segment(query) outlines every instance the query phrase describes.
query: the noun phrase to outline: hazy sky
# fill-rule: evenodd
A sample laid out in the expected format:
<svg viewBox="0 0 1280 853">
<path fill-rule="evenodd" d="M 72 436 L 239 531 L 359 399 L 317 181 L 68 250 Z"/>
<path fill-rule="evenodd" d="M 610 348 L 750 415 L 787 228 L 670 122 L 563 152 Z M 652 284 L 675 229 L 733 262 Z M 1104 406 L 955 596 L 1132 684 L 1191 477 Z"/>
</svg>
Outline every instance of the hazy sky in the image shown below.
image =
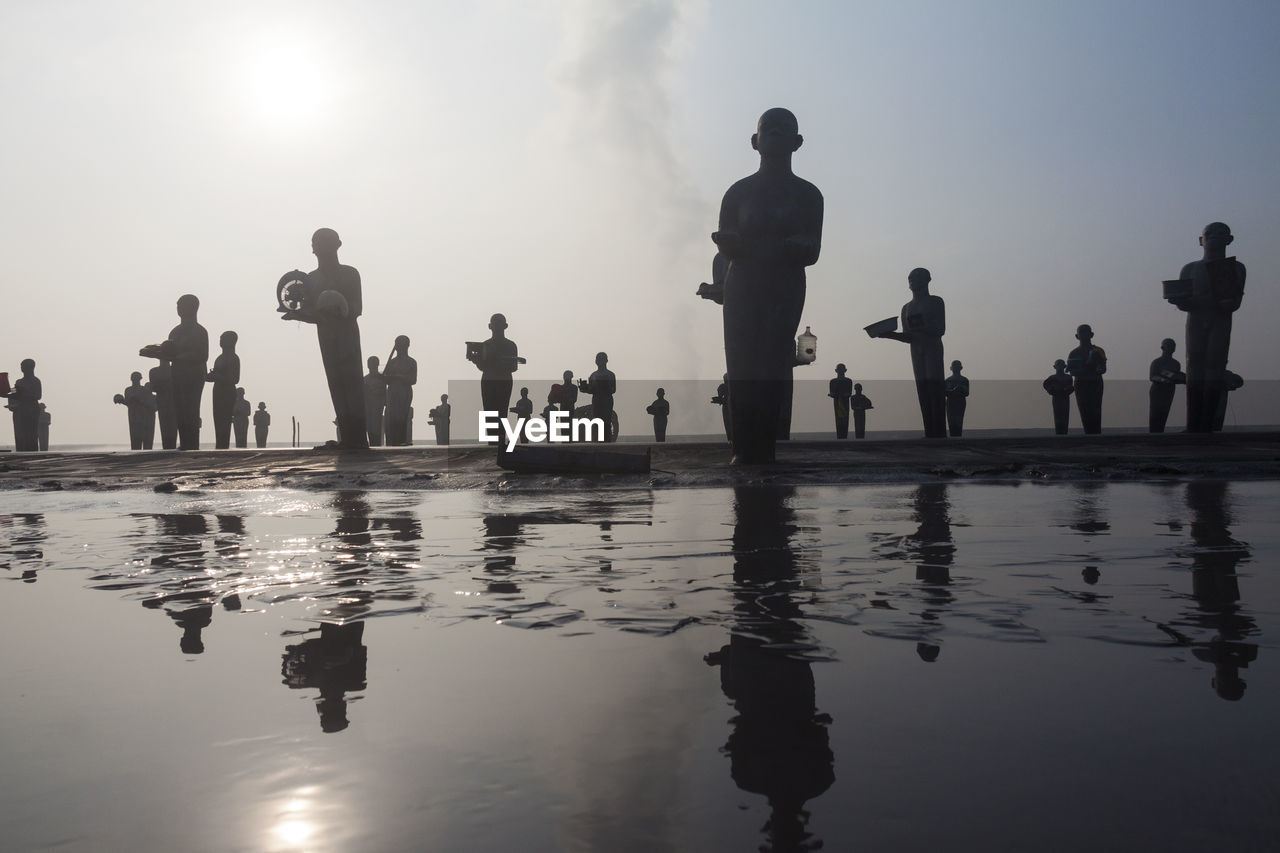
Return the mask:
<svg viewBox="0 0 1280 853">
<path fill-rule="evenodd" d="M 1182 342 L 1182 315 L 1160 299 L 1160 282 L 1200 255 L 1196 237 L 1209 220 L 1229 222 L 1250 277 L 1233 336 L 1231 367 L 1248 379 L 1277 379 L 1280 249 L 1280 65 L 1275 48 L 1280 3 L 1262 2 L 748 2 L 736 0 L 289 3 L 45 0 L 0 6 L 0 101 L 5 109 L 0 226 L 5 272 L 0 367 L 16 377 L 21 358 L 34 357 L 54 422 L 53 444 L 127 441 L 125 410 L 110 403 L 132 370 L 153 367 L 136 349 L 166 337 L 180 293 L 197 293 L 210 337 L 236 329 L 247 397 L 268 402 L 279 440 L 297 415 L 310 442 L 325 439 L 332 415 L 313 328 L 277 319 L 273 286 L 286 270 L 314 268 L 308 239 L 317 226 L 335 227 L 364 282 L 363 349 L 385 359 L 396 334 L 409 334 L 419 366 L 417 437 L 426 439 L 425 412 L 452 379 L 476 379 L 462 341 L 485 337 L 488 315 L 502 310 L 527 362 L 516 380 L 538 387 L 570 368 L 583 375 L 603 348 L 620 379 L 714 378 L 724 370 L 719 309 L 693 295 L 709 271 L 721 194 L 758 165 L 748 140 L 764 108 L 791 107 L 806 138 L 793 166 L 826 196 L 823 256 L 811 270 L 804 320 L 819 337 L 818 377 L 843 360 L 856 380 L 909 377 L 906 347 L 867 338 L 860 327 L 899 311 L 911 267 L 927 266 L 948 309 L 947 358 L 962 358 L 970 378 L 1042 378 L 1073 345 L 1074 326 L 1091 322 L 1116 378 L 1142 378 L 1165 335 Z M 209 394 L 202 439 L 213 446 Z"/>
</svg>

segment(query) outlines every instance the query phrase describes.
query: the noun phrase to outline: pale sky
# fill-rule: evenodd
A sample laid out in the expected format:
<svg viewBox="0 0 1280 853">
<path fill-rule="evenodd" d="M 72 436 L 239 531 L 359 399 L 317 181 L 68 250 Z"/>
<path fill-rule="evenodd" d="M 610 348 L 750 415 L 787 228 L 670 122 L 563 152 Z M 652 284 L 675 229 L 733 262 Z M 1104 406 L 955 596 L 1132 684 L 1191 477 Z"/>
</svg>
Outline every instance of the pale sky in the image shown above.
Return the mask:
<svg viewBox="0 0 1280 853">
<path fill-rule="evenodd" d="M 503 311 L 527 364 L 515 380 L 540 388 L 567 368 L 585 376 L 602 348 L 620 379 L 666 380 L 719 377 L 724 364 L 719 309 L 693 295 L 709 274 L 719 203 L 725 188 L 758 166 L 748 140 L 763 109 L 783 105 L 797 114 L 805 140 L 793 168 L 825 194 L 823 255 L 810 272 L 804 320 L 819 338 L 818 378 L 843 360 L 856 380 L 910 377 L 906 347 L 865 337 L 861 327 L 900 310 L 910 268 L 927 266 L 948 309 L 947 359 L 961 358 L 971 379 L 1041 379 L 1072 346 L 1075 325 L 1091 322 L 1116 378 L 1143 378 L 1163 336 L 1183 340 L 1183 315 L 1160 299 L 1160 283 L 1200 256 L 1198 233 L 1211 220 L 1227 221 L 1250 277 L 1233 333 L 1231 368 L 1248 379 L 1278 379 L 1280 156 L 1280 3 L 1262 2 L 748 2 L 733 0 L 310 3 L 48 0 L 0 6 L 0 101 L 5 108 L 0 229 L 6 271 L 0 368 L 16 379 L 20 359 L 35 358 L 59 444 L 127 442 L 126 415 L 110 398 L 154 363 L 135 354 L 176 325 L 175 298 L 195 292 L 210 339 L 236 329 L 248 399 L 267 402 L 280 441 L 297 415 L 309 443 L 324 440 L 332 414 L 313 328 L 278 320 L 273 287 L 286 270 L 315 268 L 308 239 L 318 226 L 335 227 L 364 282 L 363 350 L 385 359 L 397 334 L 408 334 L 419 366 L 417 439 L 429 438 L 425 413 L 452 380 L 478 378 L 462 342 L 485 337 L 489 314 Z M 208 392 L 202 444 L 214 443 Z"/>
</svg>

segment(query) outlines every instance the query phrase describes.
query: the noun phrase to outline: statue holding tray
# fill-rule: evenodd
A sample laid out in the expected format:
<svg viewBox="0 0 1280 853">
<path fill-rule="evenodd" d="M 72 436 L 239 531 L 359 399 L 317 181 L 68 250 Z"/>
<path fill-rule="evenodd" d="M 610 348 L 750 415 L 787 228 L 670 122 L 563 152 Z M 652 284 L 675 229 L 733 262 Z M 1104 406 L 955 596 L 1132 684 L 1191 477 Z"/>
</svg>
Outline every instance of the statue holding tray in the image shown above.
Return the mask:
<svg viewBox="0 0 1280 853">
<path fill-rule="evenodd" d="M 169 362 L 173 405 L 180 450 L 199 450 L 200 405 L 207 374 L 209 343 L 207 330 L 197 322 L 200 300 L 190 293 L 178 298 L 176 307 L 181 323 L 173 328 L 164 342 L 143 347 L 139 352 L 140 356 Z"/>
<path fill-rule="evenodd" d="M 915 268 L 907 277 L 913 299 L 904 305 L 900 314 L 902 331 L 894 331 L 897 321 L 884 320 L 865 328 L 870 336 L 901 341 L 909 344 L 918 397 L 926 438 L 945 438 L 947 433 L 944 361 L 942 338 L 945 333 L 945 304 L 941 298 L 928 292 L 932 274 L 925 268 Z"/>
<path fill-rule="evenodd" d="M 526 360 L 518 355 L 517 344 L 504 335 L 508 325 L 502 313 L 492 315 L 488 326 L 492 333 L 490 338 L 484 342 L 466 341 L 466 358 L 475 364 L 481 372 L 482 411 L 495 412 L 504 419 L 509 409 L 513 383 L 512 375 Z"/>
</svg>

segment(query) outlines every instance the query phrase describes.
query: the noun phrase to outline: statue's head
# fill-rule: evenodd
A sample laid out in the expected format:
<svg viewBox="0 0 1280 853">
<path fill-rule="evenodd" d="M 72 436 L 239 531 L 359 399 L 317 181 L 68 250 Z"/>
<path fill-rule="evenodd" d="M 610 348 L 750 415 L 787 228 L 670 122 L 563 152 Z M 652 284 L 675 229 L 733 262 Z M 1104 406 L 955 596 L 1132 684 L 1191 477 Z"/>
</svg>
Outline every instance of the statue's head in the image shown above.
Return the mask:
<svg viewBox="0 0 1280 853">
<path fill-rule="evenodd" d="M 1171 355 L 1176 349 L 1176 342 L 1171 338 L 1164 338 L 1161 343 L 1161 350 L 1164 355 L 1167 356 Z"/>
<path fill-rule="evenodd" d="M 183 319 L 195 319 L 200 305 L 199 300 L 195 295 L 190 294 L 186 294 L 178 298 L 176 306 L 179 317 Z"/>
<path fill-rule="evenodd" d="M 931 280 L 931 274 L 926 268 L 915 268 L 908 275 L 909 288 L 913 293 L 921 290 L 926 289 Z"/>
<path fill-rule="evenodd" d="M 237 397 L 240 399 L 244 399 L 246 395 L 246 391 L 243 387 L 239 387 L 236 389 Z"/>
<path fill-rule="evenodd" d="M 656 389 L 656 394 L 659 399 L 665 398 L 665 389 L 660 387 Z"/>
<path fill-rule="evenodd" d="M 320 228 L 312 235 L 312 252 L 317 255 L 336 253 L 342 244 L 338 234 L 333 228 Z"/>
<path fill-rule="evenodd" d="M 797 118 L 786 108 L 775 107 L 765 111 L 761 116 L 757 125 L 757 132 L 751 137 L 752 147 L 764 156 L 789 155 L 800 148 L 804 138 L 799 134 Z"/>
<path fill-rule="evenodd" d="M 260 402 L 258 405 L 258 409 L 261 410 L 265 410 L 265 402 Z"/>
<path fill-rule="evenodd" d="M 34 371 L 35 363 L 33 359 L 28 358 L 22 360 L 20 363 L 20 369 L 25 374 L 30 374 Z"/>
<path fill-rule="evenodd" d="M 847 370 L 846 365 L 842 363 L 838 363 L 835 368 L 836 375 L 843 377 Z"/>
<path fill-rule="evenodd" d="M 563 373 L 563 382 L 568 385 L 572 379 L 574 374 L 571 370 L 565 370 Z"/>
<path fill-rule="evenodd" d="M 952 360 L 950 367 L 953 372 L 957 372 L 961 371 L 963 367 L 961 362 L 958 360 Z"/>
<path fill-rule="evenodd" d="M 1088 343 L 1093 337 L 1093 331 L 1090 325 L 1086 324 L 1078 326 L 1075 337 L 1083 343 Z"/>
<path fill-rule="evenodd" d="M 238 341 L 238 336 L 236 332 L 228 330 L 222 333 L 219 340 L 221 348 L 231 348 L 235 346 Z"/>
<path fill-rule="evenodd" d="M 447 403 L 448 399 L 448 395 L 446 394 L 442 394 L 440 398 L 441 403 Z"/>
<path fill-rule="evenodd" d="M 855 393 L 861 393 L 863 386 L 859 383 L 855 383 L 854 387 Z"/>
<path fill-rule="evenodd" d="M 504 315 L 500 313 L 496 313 L 492 315 L 488 325 L 489 329 L 495 331 L 505 330 L 508 326 Z"/>
<path fill-rule="evenodd" d="M 400 352 L 406 352 L 410 344 L 410 340 L 408 336 L 404 335 L 398 335 L 394 342 L 394 349 Z"/>
<path fill-rule="evenodd" d="M 595 358 L 595 362 L 598 367 L 603 368 L 608 364 L 608 354 L 602 351 L 597 353 Z"/>
<path fill-rule="evenodd" d="M 520 394 L 522 398 L 527 397 L 529 392 L 527 387 L 522 387 L 520 390 Z"/>
<path fill-rule="evenodd" d="M 1053 364 L 1054 369 L 1060 372 L 1066 369 L 1066 361 L 1062 359 L 1057 359 Z"/>
<path fill-rule="evenodd" d="M 1224 249 L 1233 242 L 1234 238 L 1228 225 L 1221 222 L 1212 222 L 1203 229 L 1199 242 L 1205 249 Z"/>
<path fill-rule="evenodd" d="M 142 376 L 141 372 L 137 371 L 133 371 L 130 376 L 131 382 L 137 384 L 141 382 Z"/>
<path fill-rule="evenodd" d="M 379 356 L 373 355 L 368 357 L 367 361 L 367 365 L 371 372 L 376 371 L 380 363 Z"/>
</svg>

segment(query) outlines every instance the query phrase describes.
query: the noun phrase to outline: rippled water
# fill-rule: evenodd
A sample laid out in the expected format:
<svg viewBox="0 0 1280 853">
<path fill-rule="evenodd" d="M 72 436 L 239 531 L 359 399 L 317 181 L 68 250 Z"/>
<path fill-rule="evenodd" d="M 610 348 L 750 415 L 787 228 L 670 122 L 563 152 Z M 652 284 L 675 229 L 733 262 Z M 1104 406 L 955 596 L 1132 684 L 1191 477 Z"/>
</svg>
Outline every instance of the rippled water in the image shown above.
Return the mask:
<svg viewBox="0 0 1280 853">
<path fill-rule="evenodd" d="M 0 493 L 0 714 L 0 836 L 7 846 L 94 849 L 624 850 L 885 849 L 1266 849 L 1277 835 L 1280 590 L 1280 488 L 1270 482 L 1173 484 L 945 485 L 516 493 L 434 492 Z"/>
</svg>

